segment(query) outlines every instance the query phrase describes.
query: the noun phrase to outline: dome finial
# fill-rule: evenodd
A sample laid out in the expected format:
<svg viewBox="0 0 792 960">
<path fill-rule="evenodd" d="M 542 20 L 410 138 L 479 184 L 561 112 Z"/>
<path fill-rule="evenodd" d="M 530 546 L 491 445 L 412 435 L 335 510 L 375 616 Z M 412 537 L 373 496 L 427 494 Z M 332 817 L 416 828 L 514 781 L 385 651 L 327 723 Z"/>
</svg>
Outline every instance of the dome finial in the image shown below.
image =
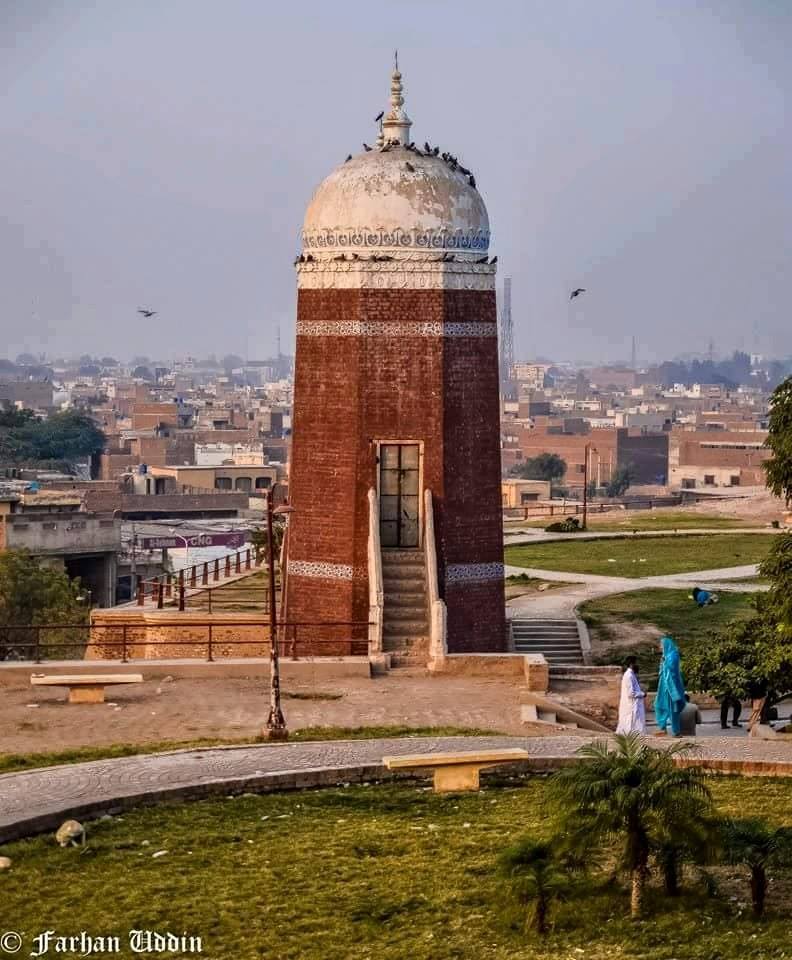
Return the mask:
<svg viewBox="0 0 792 960">
<path fill-rule="evenodd" d="M 390 108 L 387 112 L 382 123 L 381 137 L 384 143 L 395 141 L 404 145 L 409 143 L 411 120 L 403 109 L 404 101 L 402 94 L 403 88 L 401 80 L 402 76 L 398 67 L 398 50 L 394 50 L 394 67 L 391 77 L 391 83 Z"/>
</svg>

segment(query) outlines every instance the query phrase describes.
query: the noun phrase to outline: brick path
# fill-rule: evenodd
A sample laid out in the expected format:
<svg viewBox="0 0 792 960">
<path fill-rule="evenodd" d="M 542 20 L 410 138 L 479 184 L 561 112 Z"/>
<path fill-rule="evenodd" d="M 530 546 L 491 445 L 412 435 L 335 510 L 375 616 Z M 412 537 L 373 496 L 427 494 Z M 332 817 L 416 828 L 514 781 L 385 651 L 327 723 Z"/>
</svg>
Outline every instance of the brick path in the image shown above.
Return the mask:
<svg viewBox="0 0 792 960">
<path fill-rule="evenodd" d="M 195 798 L 245 791 L 257 792 L 390 777 L 381 764 L 383 755 L 516 746 L 525 748 L 531 756 L 530 769 L 550 770 L 569 760 L 583 741 L 579 735 L 546 737 L 449 737 L 316 742 L 196 749 L 59 766 L 0 776 L 0 843 L 56 828 L 67 817 L 89 818 L 110 810 L 116 811 L 166 799 Z M 698 742 L 697 758 L 714 768 L 754 774 L 792 776 L 792 746 L 787 743 L 709 738 Z"/>
</svg>

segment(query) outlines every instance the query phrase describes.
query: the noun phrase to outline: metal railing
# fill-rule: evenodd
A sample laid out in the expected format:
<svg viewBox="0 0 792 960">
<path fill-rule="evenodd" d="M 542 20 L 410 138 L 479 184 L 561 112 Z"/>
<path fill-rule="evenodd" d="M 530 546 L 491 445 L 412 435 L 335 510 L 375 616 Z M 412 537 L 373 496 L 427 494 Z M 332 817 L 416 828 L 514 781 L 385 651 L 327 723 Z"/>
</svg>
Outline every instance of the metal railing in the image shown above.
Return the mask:
<svg viewBox="0 0 792 960">
<path fill-rule="evenodd" d="M 234 553 L 229 553 L 225 557 L 196 564 L 178 571 L 139 581 L 136 590 L 135 603 L 139 606 L 144 606 L 147 599 L 156 605 L 158 609 L 162 609 L 167 601 L 177 602 L 179 610 L 184 610 L 187 596 L 186 591 L 208 587 L 210 582 L 217 584 L 221 578 L 226 579 L 261 566 L 262 555 L 254 547 L 244 547 Z"/>
<path fill-rule="evenodd" d="M 67 624 L 13 625 L 0 627 L 0 663 L 19 661 L 38 663 L 54 660 L 79 661 L 87 663 L 115 660 L 125 663 L 137 660 L 152 660 L 144 654 L 154 645 L 169 649 L 168 659 L 173 657 L 172 649 L 187 650 L 186 659 L 204 659 L 208 662 L 236 656 L 269 657 L 270 641 L 268 620 L 250 617 L 225 624 L 210 620 L 190 621 L 187 625 L 183 620 L 163 621 L 156 624 L 156 639 L 149 639 L 147 627 L 135 624 Z M 278 626 L 278 650 L 280 656 L 295 660 L 308 656 L 367 656 L 369 621 L 284 622 Z M 240 628 L 261 628 L 261 637 L 238 636 Z M 81 633 L 83 638 L 60 639 L 64 631 Z M 244 649 L 259 646 L 261 653 L 245 654 Z M 100 656 L 86 659 L 86 653 L 96 650 Z M 173 637 L 166 636 L 172 629 Z M 119 656 L 108 656 L 115 651 Z M 240 647 L 241 653 L 234 653 Z"/>
</svg>

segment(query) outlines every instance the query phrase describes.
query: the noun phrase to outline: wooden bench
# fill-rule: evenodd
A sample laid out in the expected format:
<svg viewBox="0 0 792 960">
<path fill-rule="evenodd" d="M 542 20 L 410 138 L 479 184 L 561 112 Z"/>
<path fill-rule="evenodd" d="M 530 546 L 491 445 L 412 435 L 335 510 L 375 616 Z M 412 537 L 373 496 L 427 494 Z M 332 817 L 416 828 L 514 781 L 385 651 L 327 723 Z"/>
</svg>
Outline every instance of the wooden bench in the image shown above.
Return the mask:
<svg viewBox="0 0 792 960">
<path fill-rule="evenodd" d="M 519 748 L 508 748 L 504 749 L 471 751 L 448 753 L 421 754 L 383 757 L 383 763 L 388 770 L 429 769 L 433 771 L 434 793 L 450 792 L 477 791 L 480 785 L 479 773 L 481 769 L 497 766 L 507 763 L 527 760 L 529 756 L 528 752 Z"/>
<path fill-rule="evenodd" d="M 143 676 L 139 674 L 64 675 L 55 675 L 33 674 L 30 681 L 32 686 L 65 686 L 69 688 L 68 703 L 105 703 L 105 686 L 110 685 L 134 683 L 143 683 Z"/>
</svg>

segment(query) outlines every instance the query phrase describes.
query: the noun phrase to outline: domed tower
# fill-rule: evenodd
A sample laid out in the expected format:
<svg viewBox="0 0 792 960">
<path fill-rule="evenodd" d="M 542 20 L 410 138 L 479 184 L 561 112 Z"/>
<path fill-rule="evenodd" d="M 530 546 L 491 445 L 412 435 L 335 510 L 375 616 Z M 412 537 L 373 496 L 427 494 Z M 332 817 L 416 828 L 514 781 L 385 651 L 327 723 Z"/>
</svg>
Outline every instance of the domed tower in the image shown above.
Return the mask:
<svg viewBox="0 0 792 960">
<path fill-rule="evenodd" d="M 298 313 L 290 495 L 286 616 L 291 623 L 377 620 L 376 589 L 381 564 L 384 599 L 381 649 L 415 660 L 428 655 L 431 620 L 436 654 L 441 620 L 445 619 L 447 652 L 500 651 L 507 649 L 504 605 L 495 265 L 489 261 L 488 213 L 471 172 L 452 156 L 412 144 L 398 65 L 392 74 L 390 110 L 386 112 L 377 144 L 339 166 L 318 187 L 306 211 L 297 266 Z M 436 560 L 440 617 L 431 587 Z M 370 646 L 374 653 L 380 641 L 376 627 Z"/>
</svg>

